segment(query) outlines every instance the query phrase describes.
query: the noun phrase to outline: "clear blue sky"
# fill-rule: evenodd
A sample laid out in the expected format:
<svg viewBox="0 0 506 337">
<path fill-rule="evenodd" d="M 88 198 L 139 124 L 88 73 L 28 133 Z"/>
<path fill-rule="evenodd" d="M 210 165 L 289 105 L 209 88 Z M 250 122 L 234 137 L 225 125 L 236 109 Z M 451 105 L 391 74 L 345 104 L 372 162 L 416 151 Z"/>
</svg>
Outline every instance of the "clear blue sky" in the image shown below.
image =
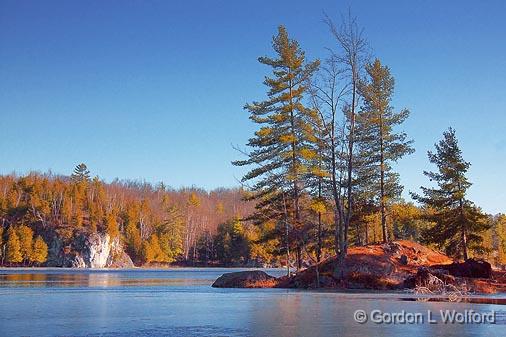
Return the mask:
<svg viewBox="0 0 506 337">
<path fill-rule="evenodd" d="M 325 47 L 333 47 L 333 42 L 322 20 L 323 10 L 336 19 L 351 5 L 345 1 L 46 1 L 0 1 L 0 173 L 52 170 L 56 173 L 69 174 L 77 163 L 85 162 L 93 173 L 109 181 L 116 177 L 166 183 L 175 187 L 192 184 L 208 188 L 236 185 L 244 170 L 231 166 L 230 161 L 240 157 L 231 144 L 244 145 L 254 129 L 242 107 L 248 101 L 262 99 L 266 92 L 261 82 L 268 69 L 257 62 L 256 57 L 271 53 L 271 38 L 279 24 L 285 24 L 292 36 L 298 39 L 310 58 L 325 58 Z M 389 65 L 396 79 L 395 107 L 409 107 L 412 113 L 404 128 L 415 141 L 416 152 L 396 165 L 408 192 L 427 182 L 421 170 L 429 168 L 426 153 L 450 124 L 456 129 L 465 158 L 472 162 L 470 198 L 489 212 L 506 212 L 506 39 L 506 2 L 502 1 L 354 1 L 350 7 L 357 16 L 376 55 Z"/>
</svg>

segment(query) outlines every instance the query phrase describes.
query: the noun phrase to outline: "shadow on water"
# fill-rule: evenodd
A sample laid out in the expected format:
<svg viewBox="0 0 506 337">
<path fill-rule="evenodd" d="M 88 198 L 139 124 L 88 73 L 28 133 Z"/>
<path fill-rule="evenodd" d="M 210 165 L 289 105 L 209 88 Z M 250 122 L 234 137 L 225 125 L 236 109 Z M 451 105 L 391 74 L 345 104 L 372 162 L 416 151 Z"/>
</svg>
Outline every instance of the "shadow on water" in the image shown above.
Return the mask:
<svg viewBox="0 0 506 337">
<path fill-rule="evenodd" d="M 506 305 L 506 298 L 502 297 L 503 298 L 497 297 L 484 297 L 480 296 L 464 297 L 460 298 L 456 301 L 449 300 L 448 297 L 419 297 L 413 296 L 415 297 L 401 297 L 400 300 L 405 301 L 413 302 L 411 301 L 428 302 L 454 302 L 476 304 L 487 304 L 502 305 Z"/>
</svg>

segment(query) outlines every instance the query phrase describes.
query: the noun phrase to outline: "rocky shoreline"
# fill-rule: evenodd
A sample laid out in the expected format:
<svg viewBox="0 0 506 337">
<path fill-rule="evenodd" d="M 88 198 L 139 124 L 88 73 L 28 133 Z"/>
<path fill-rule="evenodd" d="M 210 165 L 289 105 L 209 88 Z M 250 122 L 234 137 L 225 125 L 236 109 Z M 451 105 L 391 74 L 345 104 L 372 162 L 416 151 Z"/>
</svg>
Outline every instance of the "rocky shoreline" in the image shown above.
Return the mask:
<svg viewBox="0 0 506 337">
<path fill-rule="evenodd" d="M 267 288 L 334 289 L 344 290 L 348 289 L 377 290 L 409 290 L 419 294 L 486 294 L 506 292 L 506 272 L 492 269 L 489 263 L 481 260 L 468 260 L 464 262 L 458 262 L 439 252 L 410 241 L 396 241 L 388 244 L 374 245 L 350 248 L 342 270 L 337 269 L 335 258 L 330 258 L 324 261 L 318 266 L 313 266 L 293 275 L 274 278 L 261 271 L 250 271 L 225 274 L 214 282 L 213 287 Z"/>
</svg>

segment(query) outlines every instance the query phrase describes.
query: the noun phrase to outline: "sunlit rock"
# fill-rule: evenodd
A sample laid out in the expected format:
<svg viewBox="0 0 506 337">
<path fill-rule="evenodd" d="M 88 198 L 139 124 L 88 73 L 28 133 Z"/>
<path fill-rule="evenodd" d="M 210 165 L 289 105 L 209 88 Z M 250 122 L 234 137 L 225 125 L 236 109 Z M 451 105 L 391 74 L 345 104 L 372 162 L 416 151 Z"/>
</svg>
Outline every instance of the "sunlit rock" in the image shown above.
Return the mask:
<svg viewBox="0 0 506 337">
<path fill-rule="evenodd" d="M 48 266 L 78 268 L 106 268 L 110 267 L 117 268 L 127 268 L 135 266 L 129 256 L 125 253 L 119 239 L 111 240 L 109 234 L 103 234 L 95 233 L 89 234 L 83 233 L 76 236 L 69 245 L 64 246 L 60 238 L 56 237 L 52 240 L 49 250 Z"/>
</svg>

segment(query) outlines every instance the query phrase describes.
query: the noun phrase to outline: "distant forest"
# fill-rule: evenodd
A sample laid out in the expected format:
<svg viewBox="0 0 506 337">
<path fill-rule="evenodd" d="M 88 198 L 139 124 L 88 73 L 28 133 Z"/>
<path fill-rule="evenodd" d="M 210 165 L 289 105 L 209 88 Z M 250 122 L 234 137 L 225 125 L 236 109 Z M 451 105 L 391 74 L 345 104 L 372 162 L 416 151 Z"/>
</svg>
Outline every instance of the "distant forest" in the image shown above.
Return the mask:
<svg viewBox="0 0 506 337">
<path fill-rule="evenodd" d="M 44 265 L 49 244 L 57 237 L 69 246 L 77 234 L 97 232 L 119 239 L 136 265 L 178 264 L 190 266 L 194 265 L 253 266 L 266 265 L 281 266 L 286 264 L 286 253 L 282 229 L 274 219 L 258 225 L 246 218 L 254 213 L 255 202 L 243 200 L 252 194 L 241 189 L 218 189 L 209 192 L 195 188 L 171 189 L 162 184 L 154 186 L 148 183 L 117 180 L 111 183 L 106 183 L 97 178 L 90 178 L 85 165 L 79 165 L 72 176 L 60 176 L 49 174 L 31 173 L 25 176 L 6 175 L 0 177 L 0 260 L 3 265 Z M 423 242 L 423 233 L 431 224 L 424 219 L 427 211 L 410 203 L 399 201 L 390 205 L 389 224 L 393 239 L 407 239 Z M 351 238 L 352 246 L 382 241 L 381 216 L 376 210 L 365 207 L 358 209 L 351 225 Z M 483 234 L 484 241 L 478 254 L 498 264 L 506 262 L 506 217 L 502 215 L 486 218 L 492 227 Z M 322 225 L 322 258 L 333 255 L 332 209 L 324 209 L 321 215 Z M 303 250 L 305 266 L 315 261 L 318 241 L 316 229 L 308 226 Z"/>
<path fill-rule="evenodd" d="M 107 233 L 113 238 L 120 238 L 127 252 L 137 265 L 155 262 L 209 262 L 218 260 L 229 261 L 228 239 L 234 229 L 252 240 L 258 232 L 238 222 L 253 209 L 253 203 L 243 201 L 244 192 L 240 189 L 217 189 L 209 192 L 196 188 L 171 189 L 161 184 L 154 186 L 147 183 L 117 180 L 111 183 L 105 183 L 98 178 L 91 178 L 86 166 L 81 163 L 71 176 L 58 176 L 50 174 L 31 173 L 25 176 L 8 175 L 0 177 L 0 245 L 1 259 L 3 263 L 30 265 L 43 261 L 33 260 L 29 247 L 37 237 L 41 237 L 48 245 L 55 236 L 69 244 L 76 235 L 83 233 Z M 15 245 L 11 244 L 13 236 L 17 236 Z M 237 252 L 249 258 L 249 253 Z"/>
</svg>

